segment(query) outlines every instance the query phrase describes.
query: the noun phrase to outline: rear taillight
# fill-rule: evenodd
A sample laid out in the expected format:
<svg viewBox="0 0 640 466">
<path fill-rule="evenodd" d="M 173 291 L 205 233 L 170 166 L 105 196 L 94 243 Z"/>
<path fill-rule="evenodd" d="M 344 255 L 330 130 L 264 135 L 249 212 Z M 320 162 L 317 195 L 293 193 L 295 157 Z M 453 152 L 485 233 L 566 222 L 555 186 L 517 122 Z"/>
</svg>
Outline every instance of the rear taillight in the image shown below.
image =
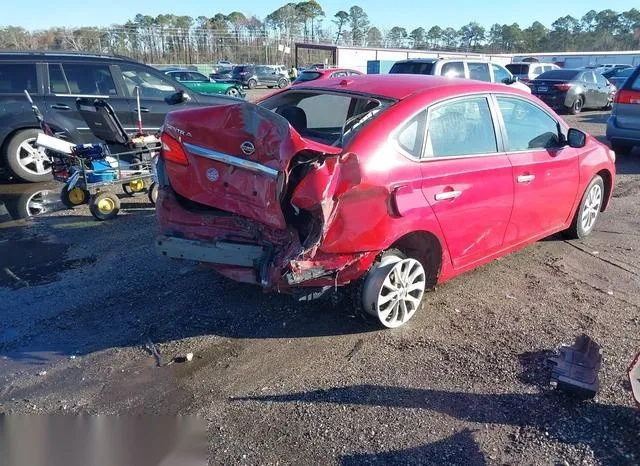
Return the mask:
<svg viewBox="0 0 640 466">
<path fill-rule="evenodd" d="M 620 104 L 640 104 L 640 92 L 631 90 L 619 90 L 616 95 L 615 103 Z"/>
<path fill-rule="evenodd" d="M 248 73 L 247 71 L 243 71 L 238 74 L 242 75 L 247 75 Z"/>
<path fill-rule="evenodd" d="M 567 91 L 571 89 L 572 85 L 572 84 L 567 83 L 564 83 L 560 84 L 556 84 L 555 83 L 554 88 L 560 91 Z"/>
<path fill-rule="evenodd" d="M 164 160 L 182 165 L 189 165 L 188 159 L 181 143 L 171 136 L 163 132 L 161 135 L 161 142 L 162 144 L 160 154 Z"/>
</svg>

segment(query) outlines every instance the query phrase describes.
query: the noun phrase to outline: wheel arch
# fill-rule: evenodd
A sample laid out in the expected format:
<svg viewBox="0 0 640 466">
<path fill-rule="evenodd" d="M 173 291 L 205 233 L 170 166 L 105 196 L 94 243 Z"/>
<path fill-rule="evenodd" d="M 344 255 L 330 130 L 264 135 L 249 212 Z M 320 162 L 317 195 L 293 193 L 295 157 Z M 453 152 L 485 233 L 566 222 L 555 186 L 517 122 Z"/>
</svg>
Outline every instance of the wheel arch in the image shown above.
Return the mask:
<svg viewBox="0 0 640 466">
<path fill-rule="evenodd" d="M 408 256 L 413 257 L 421 262 L 427 274 L 427 288 L 433 288 L 437 284 L 441 271 L 443 263 L 443 246 L 439 238 L 431 232 L 423 230 L 418 230 L 406 234 L 396 239 L 389 247 L 398 249 Z"/>
<path fill-rule="evenodd" d="M 612 195 L 613 184 L 612 175 L 610 171 L 606 169 L 602 169 L 595 174 L 600 175 L 603 180 L 606 195 L 601 207 L 601 212 L 605 211 L 608 206 L 610 200 Z"/>
<path fill-rule="evenodd" d="M 14 128 L 5 136 L 3 141 L 0 144 L 0 165 L 6 164 L 6 153 L 8 146 L 15 135 L 19 132 L 25 130 L 36 129 L 40 129 L 38 125 L 34 123 L 35 124 L 27 124 Z"/>
</svg>

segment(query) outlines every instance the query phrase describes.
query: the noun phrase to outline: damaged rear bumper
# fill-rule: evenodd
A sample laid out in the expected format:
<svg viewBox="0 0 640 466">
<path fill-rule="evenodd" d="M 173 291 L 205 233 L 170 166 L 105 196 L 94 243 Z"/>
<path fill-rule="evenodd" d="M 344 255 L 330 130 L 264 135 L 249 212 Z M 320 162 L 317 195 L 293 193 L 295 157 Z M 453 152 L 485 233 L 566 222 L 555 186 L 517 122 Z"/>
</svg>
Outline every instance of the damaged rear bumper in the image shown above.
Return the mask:
<svg viewBox="0 0 640 466">
<path fill-rule="evenodd" d="M 315 247 L 312 252 L 302 247 L 296 231 L 290 227 L 286 230 L 277 230 L 244 217 L 214 209 L 208 212 L 193 211 L 183 207 L 170 188 L 160 188 L 156 211 L 160 227 L 160 233 L 155 242 L 158 255 L 175 259 L 193 261 L 210 266 L 223 275 L 240 282 L 258 284 L 267 289 L 288 292 L 297 287 L 322 289 L 346 284 L 358 278 L 368 270 L 378 251 L 349 254 L 328 254 Z"/>
</svg>

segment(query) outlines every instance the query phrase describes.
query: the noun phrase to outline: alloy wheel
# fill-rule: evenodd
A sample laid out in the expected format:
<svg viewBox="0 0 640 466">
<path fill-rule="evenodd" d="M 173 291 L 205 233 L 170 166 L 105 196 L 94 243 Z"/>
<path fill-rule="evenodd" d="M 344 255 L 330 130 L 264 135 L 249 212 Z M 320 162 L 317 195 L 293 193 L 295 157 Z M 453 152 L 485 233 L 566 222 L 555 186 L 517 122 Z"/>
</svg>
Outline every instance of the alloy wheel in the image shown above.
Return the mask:
<svg viewBox="0 0 640 466">
<path fill-rule="evenodd" d="M 583 231 L 587 232 L 591 230 L 593 227 L 600 210 L 602 203 L 602 190 L 599 184 L 594 184 L 589 191 L 586 198 L 581 215 L 581 224 Z"/>
<path fill-rule="evenodd" d="M 51 173 L 51 168 L 46 166 L 46 165 L 50 160 L 43 149 L 35 147 L 35 138 L 29 138 L 21 143 L 17 150 L 17 155 L 18 161 L 21 167 L 30 174 L 41 175 L 45 175 Z"/>
<path fill-rule="evenodd" d="M 420 262 L 412 258 L 402 259 L 398 257 L 392 256 L 381 262 L 373 271 L 365 284 L 363 298 L 366 311 L 378 319 L 381 324 L 388 328 L 395 328 L 401 326 L 411 319 L 419 307 L 425 290 L 426 276 L 423 266 Z"/>
</svg>

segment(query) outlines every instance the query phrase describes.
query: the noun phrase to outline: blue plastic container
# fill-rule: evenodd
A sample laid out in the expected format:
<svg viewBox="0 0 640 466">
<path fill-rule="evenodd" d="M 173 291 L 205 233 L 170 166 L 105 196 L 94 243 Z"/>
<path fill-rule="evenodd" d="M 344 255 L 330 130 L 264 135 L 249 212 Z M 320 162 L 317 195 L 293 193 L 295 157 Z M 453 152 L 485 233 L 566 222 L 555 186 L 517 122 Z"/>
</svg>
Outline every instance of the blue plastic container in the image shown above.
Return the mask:
<svg viewBox="0 0 640 466">
<path fill-rule="evenodd" d="M 116 172 L 112 168 L 108 161 L 104 160 L 95 160 L 91 162 L 93 170 L 100 171 L 97 173 L 87 173 L 87 179 L 90 183 L 114 181 L 116 178 Z"/>
</svg>

